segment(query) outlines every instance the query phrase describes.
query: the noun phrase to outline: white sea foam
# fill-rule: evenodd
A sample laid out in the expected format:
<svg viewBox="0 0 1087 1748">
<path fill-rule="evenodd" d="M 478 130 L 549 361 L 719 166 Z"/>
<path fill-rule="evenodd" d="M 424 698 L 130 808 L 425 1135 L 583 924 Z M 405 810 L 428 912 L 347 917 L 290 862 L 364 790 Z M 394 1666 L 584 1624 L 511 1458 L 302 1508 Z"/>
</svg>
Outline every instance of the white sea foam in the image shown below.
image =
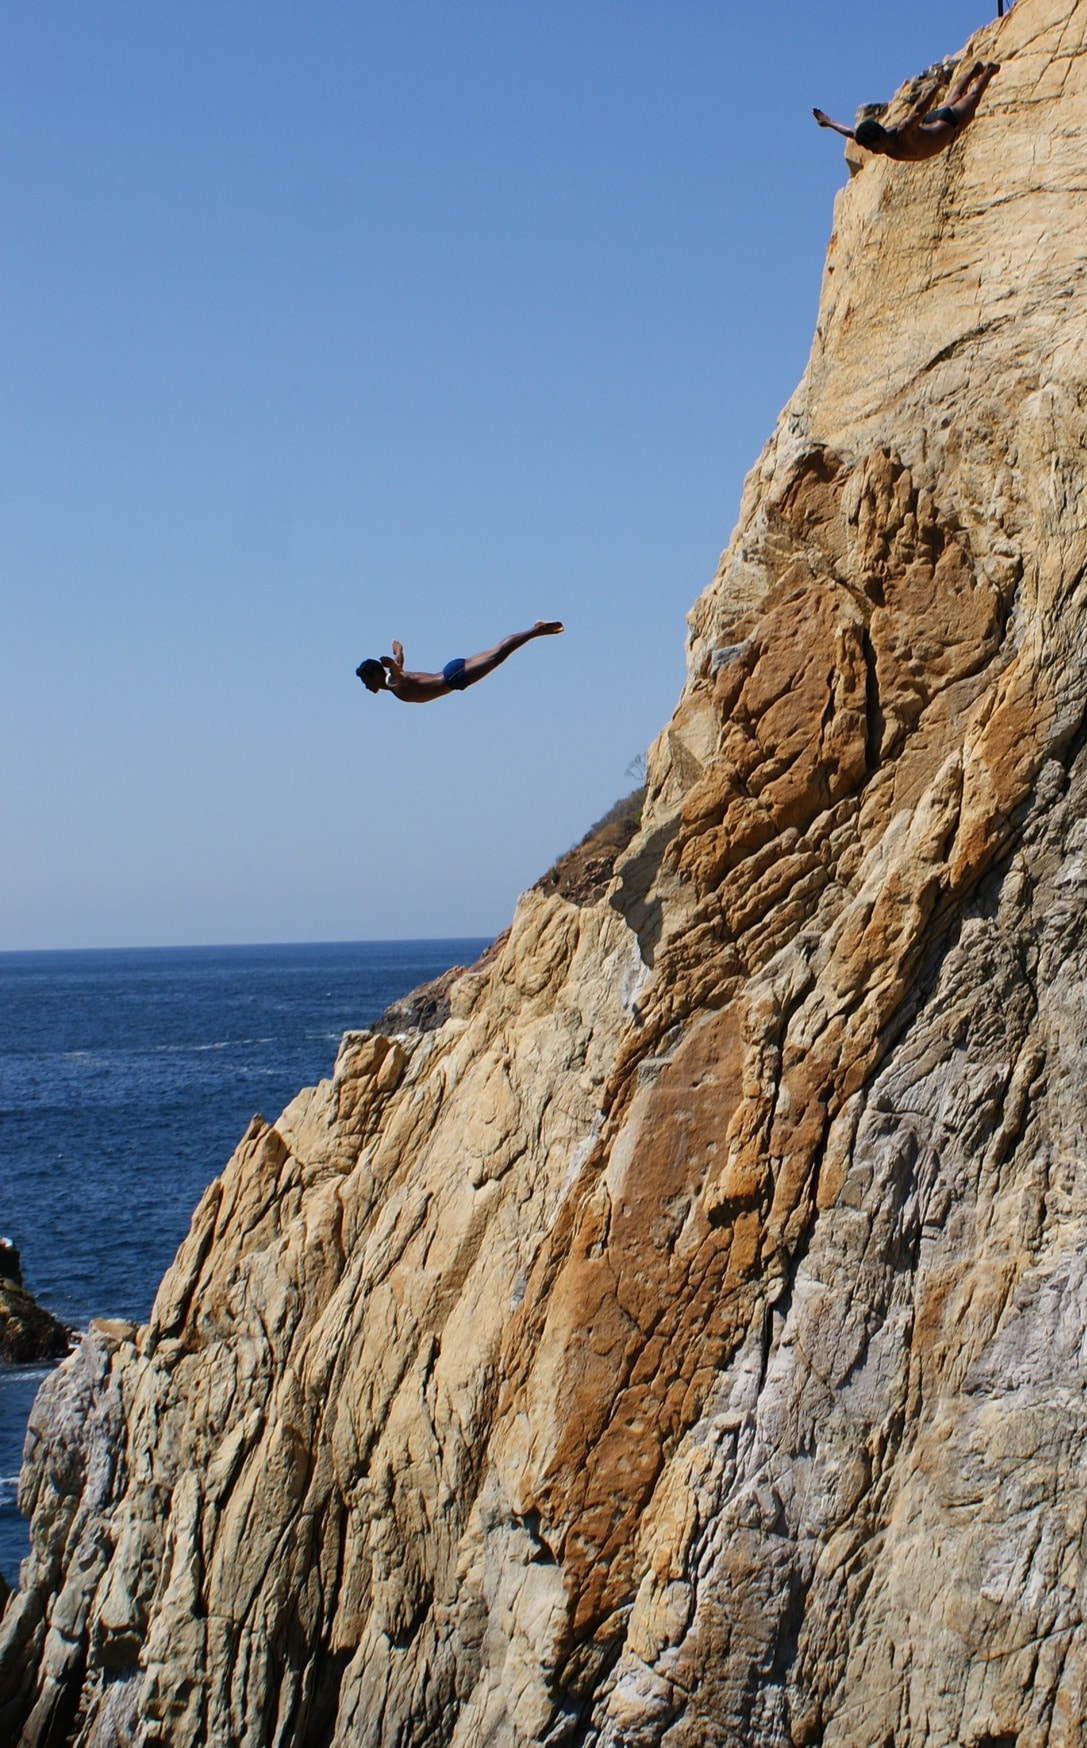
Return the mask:
<svg viewBox="0 0 1087 1748">
<path fill-rule="evenodd" d="M 224 1050 L 233 1046 L 241 1047 L 253 1040 L 222 1040 L 202 1043 L 164 1044 L 152 1046 L 148 1054 L 154 1056 L 191 1055 Z"/>
<path fill-rule="evenodd" d="M 174 1055 L 195 1055 L 231 1049 L 243 1049 L 280 1044 L 281 1040 L 274 1037 L 262 1037 L 258 1036 L 211 1041 L 198 1043 L 164 1044 L 153 1046 L 148 1053 L 153 1056 Z"/>
<path fill-rule="evenodd" d="M 21 1387 L 27 1383 L 41 1384 L 55 1369 L 54 1365 L 35 1362 L 27 1364 L 13 1364 L 0 1367 L 0 1391 L 8 1384 Z"/>
</svg>

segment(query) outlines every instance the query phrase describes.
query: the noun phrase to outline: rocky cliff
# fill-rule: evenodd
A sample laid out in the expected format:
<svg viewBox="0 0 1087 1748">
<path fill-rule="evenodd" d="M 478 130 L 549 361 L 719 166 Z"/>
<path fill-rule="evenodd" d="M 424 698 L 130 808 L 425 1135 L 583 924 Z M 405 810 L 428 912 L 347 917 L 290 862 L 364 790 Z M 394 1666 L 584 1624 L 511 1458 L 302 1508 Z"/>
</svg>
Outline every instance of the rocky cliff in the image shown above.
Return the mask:
<svg viewBox="0 0 1087 1748">
<path fill-rule="evenodd" d="M 1087 1097 L 1087 221 L 1087 0 L 1023 0 L 965 51 L 1004 63 L 974 126 L 948 154 L 918 168 L 868 160 L 838 199 L 811 364 L 746 487 L 736 533 L 691 621 L 689 683 L 653 752 L 643 822 L 603 898 L 583 905 L 535 890 L 491 962 L 457 980 L 437 1030 L 346 1038 L 331 1080 L 300 1095 L 273 1126 L 257 1120 L 199 1208 L 146 1327 L 98 1326 L 38 1398 L 23 1481 L 34 1547 L 0 1639 L 0 1730 L 27 1745 L 143 1743 L 476 1748 L 536 1744 L 1029 1748 L 1082 1742 L 1087 1725 Z"/>
</svg>

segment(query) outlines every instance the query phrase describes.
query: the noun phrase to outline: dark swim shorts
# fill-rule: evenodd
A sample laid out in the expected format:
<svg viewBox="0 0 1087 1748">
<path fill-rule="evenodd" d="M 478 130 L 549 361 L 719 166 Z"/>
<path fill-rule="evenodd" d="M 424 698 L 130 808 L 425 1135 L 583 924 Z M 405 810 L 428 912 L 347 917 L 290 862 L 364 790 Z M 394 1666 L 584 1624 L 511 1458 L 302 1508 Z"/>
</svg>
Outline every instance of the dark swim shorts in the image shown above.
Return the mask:
<svg viewBox="0 0 1087 1748">
<path fill-rule="evenodd" d="M 455 658 L 446 664 L 443 670 L 443 678 L 451 690 L 460 691 L 465 689 L 468 683 L 466 675 L 466 663 L 465 658 Z"/>
<path fill-rule="evenodd" d="M 944 121 L 956 127 L 960 124 L 960 118 L 954 109 L 949 106 L 944 106 L 928 113 L 924 119 L 928 121 Z"/>
</svg>

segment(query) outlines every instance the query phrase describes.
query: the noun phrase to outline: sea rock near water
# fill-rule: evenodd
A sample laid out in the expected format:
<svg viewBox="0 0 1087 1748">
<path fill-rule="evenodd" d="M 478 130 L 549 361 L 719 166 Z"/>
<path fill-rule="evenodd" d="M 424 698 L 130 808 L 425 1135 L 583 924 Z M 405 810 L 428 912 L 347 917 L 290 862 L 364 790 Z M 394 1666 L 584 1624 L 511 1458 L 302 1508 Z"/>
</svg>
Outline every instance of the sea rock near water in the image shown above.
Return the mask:
<svg viewBox="0 0 1087 1748">
<path fill-rule="evenodd" d="M 72 1332 L 38 1304 L 23 1285 L 19 1251 L 9 1239 L 0 1238 L 0 1363 L 29 1363 L 60 1358 L 68 1353 L 72 1343 Z"/>
<path fill-rule="evenodd" d="M 0 1280 L 19 1286 L 23 1284 L 20 1253 L 12 1241 L 4 1237 L 0 1237 Z"/>
<path fill-rule="evenodd" d="M 328 1081 L 299 1095 L 275 1125 L 255 1122 L 202 1203 L 144 1329 L 94 1330 L 38 1401 L 23 1486 L 35 1547 L 0 1629 L 0 1725 L 23 1744 L 515 1745 L 1073 1748 L 1087 1733 L 1087 1638 L 1082 1548 L 1087 1447 L 1087 460 L 1087 3 L 1022 0 L 965 51 L 1003 64 L 974 124 L 950 153 L 919 167 L 867 160 L 838 200 L 811 363 L 746 488 L 732 544 L 691 619 L 689 679 L 675 716 L 652 750 L 642 826 L 597 903 L 532 891 L 490 963 L 453 981 L 445 1023 L 429 1032 L 351 1034 Z"/>
</svg>

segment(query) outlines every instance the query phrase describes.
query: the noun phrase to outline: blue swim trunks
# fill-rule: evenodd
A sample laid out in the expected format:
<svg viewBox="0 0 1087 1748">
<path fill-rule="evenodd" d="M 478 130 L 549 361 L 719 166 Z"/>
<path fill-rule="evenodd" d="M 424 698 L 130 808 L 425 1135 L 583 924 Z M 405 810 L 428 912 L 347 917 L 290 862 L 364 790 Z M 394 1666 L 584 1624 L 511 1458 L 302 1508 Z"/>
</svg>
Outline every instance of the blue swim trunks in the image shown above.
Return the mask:
<svg viewBox="0 0 1087 1748">
<path fill-rule="evenodd" d="M 465 689 L 468 683 L 466 675 L 466 663 L 465 658 L 455 658 L 446 664 L 443 670 L 443 678 L 451 690 L 461 691 Z"/>
</svg>

